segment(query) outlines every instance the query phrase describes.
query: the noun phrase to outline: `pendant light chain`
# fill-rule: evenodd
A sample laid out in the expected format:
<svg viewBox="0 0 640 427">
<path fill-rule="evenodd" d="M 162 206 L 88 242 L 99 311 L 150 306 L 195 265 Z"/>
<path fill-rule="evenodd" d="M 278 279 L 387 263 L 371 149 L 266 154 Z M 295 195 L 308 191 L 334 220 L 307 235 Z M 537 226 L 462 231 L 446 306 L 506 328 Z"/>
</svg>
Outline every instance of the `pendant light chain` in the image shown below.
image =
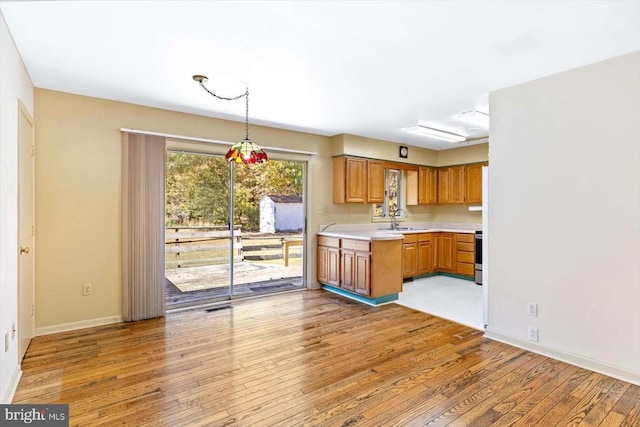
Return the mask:
<svg viewBox="0 0 640 427">
<path fill-rule="evenodd" d="M 249 140 L 249 93 L 248 88 L 247 86 L 245 94 L 246 98 L 246 119 L 245 123 L 246 123 L 245 127 L 246 133 L 246 140 Z"/>
</svg>

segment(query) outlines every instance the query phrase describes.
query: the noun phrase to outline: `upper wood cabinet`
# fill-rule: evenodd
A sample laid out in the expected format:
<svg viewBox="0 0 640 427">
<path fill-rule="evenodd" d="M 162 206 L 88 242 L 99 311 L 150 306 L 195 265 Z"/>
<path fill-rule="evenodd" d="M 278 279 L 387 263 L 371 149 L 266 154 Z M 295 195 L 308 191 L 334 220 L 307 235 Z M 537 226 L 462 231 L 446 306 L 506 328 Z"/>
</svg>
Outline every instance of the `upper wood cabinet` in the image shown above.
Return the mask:
<svg viewBox="0 0 640 427">
<path fill-rule="evenodd" d="M 465 203 L 465 165 L 460 165 L 458 166 L 454 166 L 438 168 L 438 196 L 437 198 L 438 204 L 461 204 Z"/>
<path fill-rule="evenodd" d="M 487 165 L 482 163 L 470 164 L 466 165 L 465 176 L 465 200 L 467 204 L 482 204 L 483 201 L 482 196 L 482 166 Z"/>
<path fill-rule="evenodd" d="M 333 160 L 333 203 L 366 203 L 367 193 L 367 159 L 344 157 L 335 157 Z"/>
<path fill-rule="evenodd" d="M 437 169 L 428 167 L 419 167 L 418 174 L 418 204 L 437 204 Z"/>
<path fill-rule="evenodd" d="M 385 162 L 351 157 L 335 157 L 333 160 L 333 203 L 384 203 L 385 181 Z"/>
<path fill-rule="evenodd" d="M 368 160 L 367 163 L 367 203 L 384 203 L 385 189 L 385 165 L 382 161 Z"/>
</svg>

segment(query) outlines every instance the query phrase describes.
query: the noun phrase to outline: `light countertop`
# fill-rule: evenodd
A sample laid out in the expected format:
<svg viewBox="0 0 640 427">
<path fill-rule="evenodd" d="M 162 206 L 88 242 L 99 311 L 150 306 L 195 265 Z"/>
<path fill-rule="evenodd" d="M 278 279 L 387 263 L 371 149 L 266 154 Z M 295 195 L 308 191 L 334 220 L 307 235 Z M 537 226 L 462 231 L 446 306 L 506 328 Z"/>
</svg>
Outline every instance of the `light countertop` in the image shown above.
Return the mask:
<svg viewBox="0 0 640 427">
<path fill-rule="evenodd" d="M 461 233 L 474 234 L 475 230 L 464 229 L 442 228 L 417 229 L 412 228 L 405 230 L 370 230 L 340 231 L 330 231 L 318 232 L 317 234 L 321 236 L 359 240 L 371 241 L 376 240 L 393 240 L 402 239 L 404 234 L 428 233 L 437 232 L 446 232 Z"/>
</svg>

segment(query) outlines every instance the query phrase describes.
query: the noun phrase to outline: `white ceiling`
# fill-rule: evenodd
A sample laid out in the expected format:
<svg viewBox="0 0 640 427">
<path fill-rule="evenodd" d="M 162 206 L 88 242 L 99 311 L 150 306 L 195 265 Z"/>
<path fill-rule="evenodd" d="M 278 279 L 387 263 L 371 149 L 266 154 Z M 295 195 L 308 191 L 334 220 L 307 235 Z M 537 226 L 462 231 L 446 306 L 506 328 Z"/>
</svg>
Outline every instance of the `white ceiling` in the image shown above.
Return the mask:
<svg viewBox="0 0 640 427">
<path fill-rule="evenodd" d="M 461 112 L 477 109 L 488 111 L 488 92 L 640 49 L 640 1 L 300 1 L 296 2 L 274 1 L 44 1 L 22 2 L 1 0 L 0 7 L 35 86 L 55 90 L 234 120 L 244 120 L 244 101 L 220 101 L 207 95 L 191 78 L 195 73 L 210 76 L 209 89 L 227 96 L 241 93 L 245 83 L 250 89 L 250 119 L 254 123 L 327 135 L 346 133 L 437 149 L 453 148 L 460 145 L 408 133 L 401 129 L 419 123 L 474 137 L 487 136 L 488 128 L 467 124 L 456 117 Z M 227 86 L 224 79 L 239 82 Z"/>
</svg>

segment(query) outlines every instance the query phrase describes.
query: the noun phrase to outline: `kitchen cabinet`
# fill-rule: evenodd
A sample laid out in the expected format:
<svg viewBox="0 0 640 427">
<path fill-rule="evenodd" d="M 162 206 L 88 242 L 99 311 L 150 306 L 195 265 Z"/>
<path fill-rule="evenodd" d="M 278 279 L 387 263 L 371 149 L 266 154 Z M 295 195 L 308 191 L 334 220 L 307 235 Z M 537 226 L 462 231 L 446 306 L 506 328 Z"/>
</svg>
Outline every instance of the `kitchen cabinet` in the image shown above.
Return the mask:
<svg viewBox="0 0 640 427">
<path fill-rule="evenodd" d="M 385 162 L 351 157 L 335 157 L 333 160 L 333 203 L 384 203 L 385 181 Z"/>
<path fill-rule="evenodd" d="M 456 269 L 456 256 L 455 233 L 445 232 L 440 233 L 434 233 L 435 269 L 444 272 L 455 273 Z"/>
<path fill-rule="evenodd" d="M 368 253 L 364 253 L 356 252 L 355 256 L 354 281 L 355 292 L 366 296 L 370 294 L 370 279 L 371 275 L 370 264 L 371 255 Z"/>
<path fill-rule="evenodd" d="M 361 240 L 322 236 L 318 236 L 318 242 L 317 279 L 319 283 L 339 287 L 346 291 L 363 295 L 370 298 L 376 298 L 397 293 L 402 291 L 402 240 Z M 331 275 L 338 271 L 337 278 Z"/>
<path fill-rule="evenodd" d="M 437 173 L 438 185 L 437 183 L 438 193 L 437 198 L 438 204 L 461 204 L 465 203 L 465 165 L 461 165 L 457 166 L 454 166 L 439 168 Z"/>
<path fill-rule="evenodd" d="M 485 163 L 478 163 L 476 164 L 469 164 L 465 166 L 465 202 L 468 204 L 483 204 L 482 195 L 482 167 L 487 165 Z"/>
<path fill-rule="evenodd" d="M 458 233 L 456 236 L 456 273 L 467 276 L 474 276 L 475 272 L 475 235 L 468 233 Z"/>
<path fill-rule="evenodd" d="M 403 278 L 407 278 L 415 276 L 418 274 L 417 262 L 418 262 L 418 234 L 405 234 L 403 240 Z"/>
<path fill-rule="evenodd" d="M 420 166 L 418 172 L 418 204 L 437 204 L 437 168 L 424 167 Z"/>
<path fill-rule="evenodd" d="M 384 203 L 385 195 L 385 165 L 382 161 L 368 160 L 367 163 L 367 203 Z"/>
<path fill-rule="evenodd" d="M 417 269 L 417 274 L 420 275 L 432 273 L 434 270 L 434 252 L 433 237 L 432 233 L 422 233 L 418 235 Z"/>
<path fill-rule="evenodd" d="M 367 159 L 344 157 L 337 157 L 333 159 L 333 203 L 365 203 L 367 195 Z"/>
<path fill-rule="evenodd" d="M 341 239 L 323 236 L 318 236 L 317 259 L 317 277 L 319 282 L 335 286 L 340 286 L 340 240 Z"/>
</svg>

